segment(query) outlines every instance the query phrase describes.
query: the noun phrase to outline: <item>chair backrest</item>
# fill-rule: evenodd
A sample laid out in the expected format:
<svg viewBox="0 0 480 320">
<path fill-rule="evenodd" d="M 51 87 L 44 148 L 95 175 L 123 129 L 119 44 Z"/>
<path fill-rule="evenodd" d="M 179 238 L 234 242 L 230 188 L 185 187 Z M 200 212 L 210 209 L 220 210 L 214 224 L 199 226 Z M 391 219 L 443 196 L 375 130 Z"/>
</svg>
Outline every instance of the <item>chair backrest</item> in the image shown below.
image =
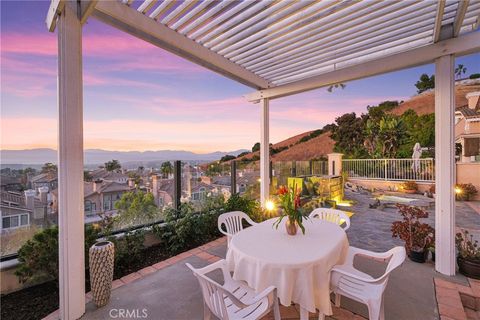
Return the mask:
<svg viewBox="0 0 480 320">
<path fill-rule="evenodd" d="M 246 220 L 250 225 L 256 224 L 249 217 L 248 215 L 243 212 L 239 211 L 234 211 L 221 214 L 218 218 L 218 228 L 221 233 L 231 236 L 243 230 L 243 220 Z M 226 226 L 224 231 L 222 225 Z"/>
<path fill-rule="evenodd" d="M 228 297 L 232 303 L 241 308 L 246 306 L 240 301 L 232 294 L 226 290 L 218 283 L 214 281 L 208 277 L 198 269 L 195 268 L 188 263 L 186 263 L 187 267 L 192 270 L 192 271 L 199 282 L 202 292 L 203 298 L 205 303 L 211 311 L 215 316 L 222 320 L 229 320 L 225 298 Z"/>
<path fill-rule="evenodd" d="M 335 209 L 325 208 L 318 208 L 316 209 L 315 209 L 310 213 L 309 218 L 318 218 L 322 220 L 326 221 L 340 225 L 345 224 L 344 230 L 347 230 L 350 226 L 350 219 L 347 214 L 343 211 Z"/>
</svg>

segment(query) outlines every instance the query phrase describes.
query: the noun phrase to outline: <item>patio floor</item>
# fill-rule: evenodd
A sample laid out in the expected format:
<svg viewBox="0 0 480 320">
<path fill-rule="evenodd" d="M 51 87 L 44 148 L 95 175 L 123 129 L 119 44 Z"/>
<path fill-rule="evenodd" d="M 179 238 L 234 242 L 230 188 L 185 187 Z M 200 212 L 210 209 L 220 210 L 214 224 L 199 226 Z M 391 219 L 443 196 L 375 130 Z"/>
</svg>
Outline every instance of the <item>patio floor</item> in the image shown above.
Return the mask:
<svg viewBox="0 0 480 320">
<path fill-rule="evenodd" d="M 81 319 L 106 319 L 121 318 L 121 312 L 124 318 L 133 318 L 177 320 L 203 319 L 203 301 L 199 285 L 190 270 L 185 265 L 186 261 L 196 267 L 204 266 L 225 257 L 226 251 L 226 241 L 224 237 L 212 242 L 114 281 L 111 299 L 107 306 L 98 309 L 91 301 L 91 295 L 87 294 L 87 312 Z M 456 282 L 461 289 L 470 284 L 461 274 L 454 277 L 444 277 L 435 272 L 433 263 L 418 264 L 407 259 L 404 264 L 392 273 L 385 294 L 385 309 L 386 319 L 402 320 L 449 319 L 458 319 L 450 317 L 439 316 L 436 297 L 444 294 L 445 289 L 440 288 L 435 289 L 434 278 Z M 382 211 L 368 208 L 368 204 L 372 202 L 371 195 L 347 194 L 347 198 L 357 200 L 356 204 L 350 209 L 356 213 L 352 218 L 352 224 L 347 233 L 350 241 L 350 245 L 375 251 L 385 251 L 396 245 L 403 245 L 400 241 L 391 237 L 390 228 L 391 222 L 397 220 L 399 216 L 395 209 L 386 209 Z M 368 318 L 366 306 L 343 297 L 342 308 L 334 308 L 334 314 L 326 319 L 357 319 Z M 472 207 L 463 203 L 457 203 L 457 226 L 466 227 L 480 226 L 480 215 Z M 354 261 L 357 268 L 374 276 L 382 273 L 385 265 L 360 258 Z M 299 319 L 298 306 L 281 307 L 282 319 Z M 433 213 L 427 220 L 433 224 L 434 217 Z M 57 316 L 53 314 L 48 318 L 53 319 Z M 213 277 L 218 277 L 222 277 L 214 273 Z M 310 318 L 317 318 L 312 313 Z M 448 308 L 447 313 L 453 309 Z M 129 313 L 129 317 L 124 316 Z"/>
</svg>

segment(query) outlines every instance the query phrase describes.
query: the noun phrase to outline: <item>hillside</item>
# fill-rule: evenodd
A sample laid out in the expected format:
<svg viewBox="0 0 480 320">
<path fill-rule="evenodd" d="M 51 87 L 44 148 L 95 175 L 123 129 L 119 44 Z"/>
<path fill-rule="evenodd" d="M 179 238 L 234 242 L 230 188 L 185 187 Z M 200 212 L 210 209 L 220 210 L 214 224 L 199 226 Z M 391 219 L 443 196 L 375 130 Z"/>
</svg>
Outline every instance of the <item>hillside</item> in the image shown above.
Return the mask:
<svg viewBox="0 0 480 320">
<path fill-rule="evenodd" d="M 330 137 L 330 131 L 304 142 L 299 141 L 303 138 L 308 136 L 315 131 L 309 131 L 294 136 L 280 142 L 273 144 L 272 148 L 278 150 L 286 147 L 286 149 L 272 155 L 272 161 L 290 161 L 295 160 L 300 161 L 323 157 L 327 154 L 333 152 L 333 148 L 335 143 Z M 435 95 L 433 90 L 417 95 L 402 103 L 390 112 L 399 116 L 409 109 L 412 109 L 420 115 L 433 113 L 435 108 Z M 456 108 L 467 104 L 466 94 L 475 91 L 480 91 L 480 79 L 474 80 L 465 80 L 457 82 L 456 89 Z M 251 159 L 256 156 L 260 156 L 258 151 L 244 156 L 240 159 Z"/>
<path fill-rule="evenodd" d="M 394 114 L 399 115 L 403 114 L 406 110 L 411 109 L 415 110 L 419 115 L 434 113 L 435 105 L 435 94 L 433 90 L 428 91 L 423 93 L 415 96 L 404 102 L 397 107 L 391 112 Z M 480 91 L 480 78 L 475 80 L 467 80 L 461 81 L 457 84 L 456 89 L 456 107 L 460 107 L 467 104 L 466 94 L 470 92 L 476 91 Z"/>
</svg>

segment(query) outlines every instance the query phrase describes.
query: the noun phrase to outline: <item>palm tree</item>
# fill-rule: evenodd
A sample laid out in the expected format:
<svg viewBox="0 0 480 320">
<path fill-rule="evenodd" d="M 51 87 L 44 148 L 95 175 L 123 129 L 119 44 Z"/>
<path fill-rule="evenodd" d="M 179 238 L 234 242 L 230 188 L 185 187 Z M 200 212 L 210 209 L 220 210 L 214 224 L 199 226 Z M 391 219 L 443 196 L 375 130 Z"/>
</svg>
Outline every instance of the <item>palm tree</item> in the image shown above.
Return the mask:
<svg viewBox="0 0 480 320">
<path fill-rule="evenodd" d="M 461 75 L 466 73 L 467 69 L 463 64 L 459 64 L 455 69 L 455 74 L 457 79 L 461 78 Z"/>
</svg>

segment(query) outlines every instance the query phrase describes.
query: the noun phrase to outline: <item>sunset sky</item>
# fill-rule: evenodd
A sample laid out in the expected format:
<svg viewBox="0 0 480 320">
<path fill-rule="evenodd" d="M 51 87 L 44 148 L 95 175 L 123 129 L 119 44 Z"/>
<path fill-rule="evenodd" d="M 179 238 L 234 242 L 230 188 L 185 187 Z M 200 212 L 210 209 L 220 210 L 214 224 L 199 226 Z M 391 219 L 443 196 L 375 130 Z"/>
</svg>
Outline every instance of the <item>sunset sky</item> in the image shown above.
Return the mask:
<svg viewBox="0 0 480 320">
<path fill-rule="evenodd" d="M 260 139 L 259 105 L 249 103 L 241 96 L 253 90 L 92 19 L 83 29 L 84 75 L 84 125 L 85 148 L 113 150 L 188 150 L 196 152 L 227 151 L 250 147 Z M 56 79 L 57 57 L 57 33 L 48 33 L 44 21 L 50 1 L 1 1 L 1 149 L 56 148 L 57 124 Z M 305 131 L 320 128 L 345 112 L 365 112 L 367 105 L 377 104 L 384 100 L 404 100 L 416 93 L 414 84 L 422 73 L 433 73 L 433 64 L 348 83 L 346 88 L 329 93 L 325 88 L 295 96 L 272 101 L 271 106 L 271 141 L 275 142 Z M 480 54 L 460 58 L 456 61 L 467 66 L 467 74 L 480 73 Z"/>
</svg>

